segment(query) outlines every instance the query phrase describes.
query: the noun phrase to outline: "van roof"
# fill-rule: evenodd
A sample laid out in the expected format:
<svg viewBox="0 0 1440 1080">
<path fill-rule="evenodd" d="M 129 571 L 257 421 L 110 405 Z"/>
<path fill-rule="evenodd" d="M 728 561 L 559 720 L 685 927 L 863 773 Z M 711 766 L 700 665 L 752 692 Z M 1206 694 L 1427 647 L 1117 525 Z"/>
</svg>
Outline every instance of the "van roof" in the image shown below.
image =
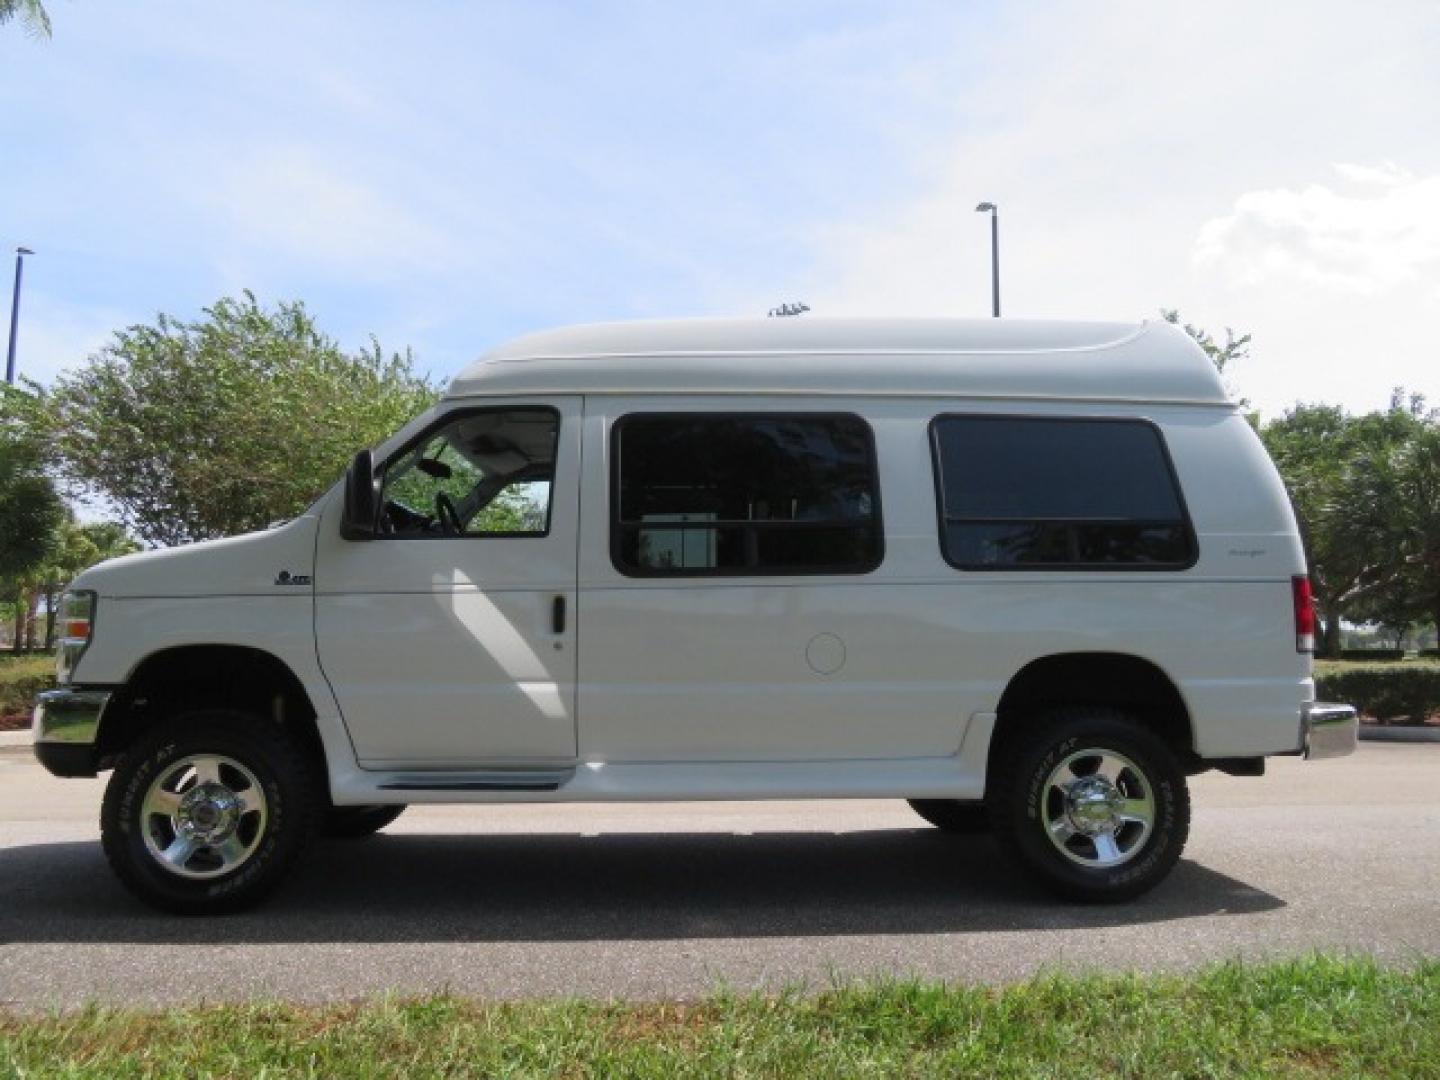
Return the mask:
<svg viewBox="0 0 1440 1080">
<path fill-rule="evenodd" d="M 698 393 L 916 396 L 1082 400 L 1223 405 L 1229 400 L 1212 362 L 1181 329 L 1165 322 L 1123 323 L 961 319 L 804 318 L 669 320 L 582 325 L 527 335 L 493 348 L 454 379 L 447 395 Z"/>
</svg>

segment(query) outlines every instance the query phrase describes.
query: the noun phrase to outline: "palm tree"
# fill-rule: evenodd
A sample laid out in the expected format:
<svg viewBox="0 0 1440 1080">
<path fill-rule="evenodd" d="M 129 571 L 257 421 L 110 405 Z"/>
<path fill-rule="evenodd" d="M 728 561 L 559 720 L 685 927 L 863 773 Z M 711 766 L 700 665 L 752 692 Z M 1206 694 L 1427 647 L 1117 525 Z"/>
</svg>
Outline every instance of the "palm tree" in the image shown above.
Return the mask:
<svg viewBox="0 0 1440 1080">
<path fill-rule="evenodd" d="M 0 0 L 0 25 L 18 17 L 23 21 L 32 36 L 49 38 L 51 34 L 51 24 L 48 14 L 40 0 Z"/>
</svg>

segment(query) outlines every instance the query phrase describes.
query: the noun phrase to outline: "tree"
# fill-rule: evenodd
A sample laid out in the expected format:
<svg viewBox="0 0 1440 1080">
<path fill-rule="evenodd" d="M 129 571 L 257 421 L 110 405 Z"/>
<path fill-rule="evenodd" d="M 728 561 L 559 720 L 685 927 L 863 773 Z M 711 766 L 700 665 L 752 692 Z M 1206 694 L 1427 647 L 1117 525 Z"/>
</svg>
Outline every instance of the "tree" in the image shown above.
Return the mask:
<svg viewBox="0 0 1440 1080">
<path fill-rule="evenodd" d="M 50 477 L 44 472 L 45 445 L 37 434 L 33 398 L 7 385 L 0 388 L 0 598 L 14 605 L 15 650 L 22 649 L 27 614 L 32 602 L 28 583 L 31 575 L 54 553 L 57 531 L 65 515 L 64 505 Z"/>
<path fill-rule="evenodd" d="M 1353 530 L 1379 535 L 1392 552 L 1393 568 L 1379 591 L 1383 609 L 1392 619 L 1431 620 L 1440 632 L 1440 422 L 1434 413 L 1424 414 L 1424 399 L 1412 396 L 1407 409 L 1402 392 L 1396 392 L 1388 418 L 1402 437 L 1387 442 L 1365 461 L 1346 510 Z"/>
<path fill-rule="evenodd" d="M 414 371 L 411 353 L 386 355 L 373 338 L 368 348 L 349 355 L 319 330 L 301 302 L 264 309 L 248 291 L 240 298 L 223 298 L 192 323 L 161 315 L 154 326 L 137 325 L 121 331 L 76 374 L 58 377 L 47 398 L 47 420 L 66 477 L 102 495 L 118 512 L 124 525 L 150 545 L 168 545 L 249 531 L 295 515 L 337 478 L 355 449 L 376 443 L 435 401 L 436 389 Z"/>
<path fill-rule="evenodd" d="M 1424 492 L 1427 481 L 1419 474 L 1415 448 L 1437 429 L 1432 415 L 1426 413 L 1423 399 L 1396 391 L 1389 409 L 1354 418 L 1333 405 L 1299 405 L 1262 428 L 1262 438 L 1285 481 L 1300 522 L 1322 625 L 1322 653 L 1333 654 L 1340 649 L 1340 620 L 1347 617 L 1380 622 L 1392 628 L 1415 617 L 1415 573 L 1426 532 Z"/>
<path fill-rule="evenodd" d="M 0 26 L 18 17 L 25 25 L 31 36 L 49 38 L 51 35 L 51 24 L 48 14 L 40 0 L 0 0 Z"/>
</svg>

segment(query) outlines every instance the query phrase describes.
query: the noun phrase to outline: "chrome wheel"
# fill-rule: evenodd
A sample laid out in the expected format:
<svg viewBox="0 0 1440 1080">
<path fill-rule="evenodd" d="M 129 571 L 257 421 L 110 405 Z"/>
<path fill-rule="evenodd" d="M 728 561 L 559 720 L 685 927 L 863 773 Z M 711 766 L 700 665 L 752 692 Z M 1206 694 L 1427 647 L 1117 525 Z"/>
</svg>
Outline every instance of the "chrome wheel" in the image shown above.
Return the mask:
<svg viewBox="0 0 1440 1080">
<path fill-rule="evenodd" d="M 1071 753 L 1050 772 L 1043 789 L 1041 804 L 1043 826 L 1052 844 L 1071 861 L 1088 868 L 1110 868 L 1123 864 L 1138 854 L 1153 830 L 1156 817 L 1154 791 L 1148 778 L 1132 760 L 1116 751 L 1094 748 Z"/>
<path fill-rule="evenodd" d="M 267 807 L 263 788 L 254 773 L 234 759 L 221 755 L 190 755 L 171 763 L 152 782 L 141 805 L 140 829 L 150 855 L 168 872 L 189 879 L 211 879 L 233 872 L 252 857 L 265 833 Z"/>
</svg>

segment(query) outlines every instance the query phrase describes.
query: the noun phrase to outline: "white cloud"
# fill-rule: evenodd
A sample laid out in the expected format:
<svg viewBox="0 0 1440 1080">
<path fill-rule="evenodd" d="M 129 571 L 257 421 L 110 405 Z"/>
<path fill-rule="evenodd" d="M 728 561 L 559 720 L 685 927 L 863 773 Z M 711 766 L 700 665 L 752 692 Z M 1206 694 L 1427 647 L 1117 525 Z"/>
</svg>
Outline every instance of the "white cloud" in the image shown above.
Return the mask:
<svg viewBox="0 0 1440 1080">
<path fill-rule="evenodd" d="M 1415 135 L 1440 129 L 1440 66 L 1433 63 L 1434 5 L 1397 3 L 1356 42 L 1352 9 L 1337 2 L 1263 5 L 1217 0 L 1199 10 L 1135 2 L 1010 8 L 982 68 L 928 92 L 950 95 L 957 105 L 953 125 L 933 133 L 926 187 L 909 197 L 810 228 L 812 273 L 763 294 L 807 299 L 818 312 L 984 315 L 989 303 L 989 234 L 985 216 L 972 211 L 981 199 L 1000 203 L 1002 310 L 1015 317 L 1154 318 L 1161 307 L 1175 307 L 1199 325 L 1254 333 L 1253 357 L 1234 372 L 1237 389 L 1271 415 L 1298 399 L 1334 401 L 1355 409 L 1380 408 L 1400 383 L 1440 399 L 1440 296 L 1432 286 L 1440 269 L 1440 142 Z"/>
<path fill-rule="evenodd" d="M 1269 280 L 1304 284 L 1368 296 L 1392 289 L 1440 270 L 1440 174 L 1419 178 L 1391 164 L 1375 167 L 1342 163 L 1335 170 L 1360 191 L 1339 191 L 1322 184 L 1248 192 L 1237 197 L 1232 213 L 1205 223 L 1198 236 L 1193 257 L 1200 268 L 1218 270 L 1240 284 L 1253 285 Z"/>
</svg>

